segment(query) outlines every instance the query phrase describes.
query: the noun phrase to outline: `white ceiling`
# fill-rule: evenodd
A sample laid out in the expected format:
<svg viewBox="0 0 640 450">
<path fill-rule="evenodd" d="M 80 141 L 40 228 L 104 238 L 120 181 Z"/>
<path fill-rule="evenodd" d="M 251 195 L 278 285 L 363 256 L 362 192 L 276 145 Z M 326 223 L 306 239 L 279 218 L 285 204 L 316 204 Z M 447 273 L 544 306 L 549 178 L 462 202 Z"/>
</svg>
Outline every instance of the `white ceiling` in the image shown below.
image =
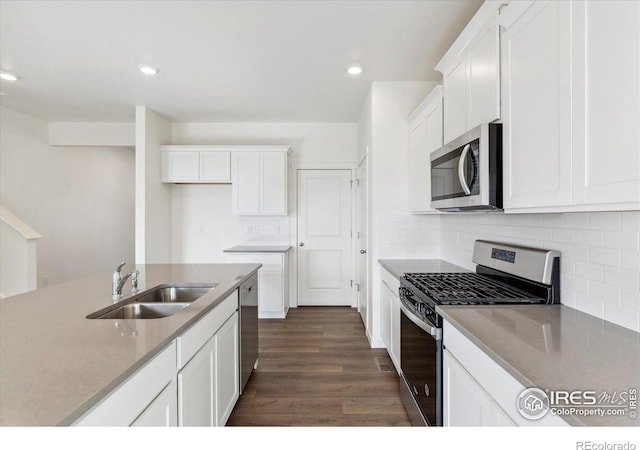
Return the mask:
<svg viewBox="0 0 640 450">
<path fill-rule="evenodd" d="M 44 1 L 0 1 L 0 63 L 2 70 L 15 72 L 21 79 L 17 82 L 1 81 L 1 105 L 50 121 L 133 121 L 135 105 L 145 105 L 177 121 L 349 122 L 357 119 L 371 81 L 391 81 L 440 80 L 440 75 L 432 69 L 479 7 L 483 0 L 434 1 Z M 151 78 L 140 73 L 137 66 L 144 63 L 159 68 L 160 74 Z M 364 73 L 355 79 L 345 72 L 352 62 L 364 66 Z"/>
</svg>

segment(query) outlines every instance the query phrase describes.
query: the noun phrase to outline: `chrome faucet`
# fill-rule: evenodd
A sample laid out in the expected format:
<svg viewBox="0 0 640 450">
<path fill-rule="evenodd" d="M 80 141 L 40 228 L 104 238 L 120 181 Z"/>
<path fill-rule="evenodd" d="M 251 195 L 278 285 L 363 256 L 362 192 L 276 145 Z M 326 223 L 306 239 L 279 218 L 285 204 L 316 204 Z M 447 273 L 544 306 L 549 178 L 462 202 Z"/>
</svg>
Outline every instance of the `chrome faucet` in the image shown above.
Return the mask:
<svg viewBox="0 0 640 450">
<path fill-rule="evenodd" d="M 132 292 L 137 292 L 137 286 L 139 271 L 130 272 L 123 276 L 121 273 L 121 269 L 127 263 L 123 262 L 118 265 L 113 274 L 112 279 L 112 298 L 114 302 L 119 300 L 122 296 L 122 289 L 124 285 L 128 278 L 132 277 Z"/>
</svg>

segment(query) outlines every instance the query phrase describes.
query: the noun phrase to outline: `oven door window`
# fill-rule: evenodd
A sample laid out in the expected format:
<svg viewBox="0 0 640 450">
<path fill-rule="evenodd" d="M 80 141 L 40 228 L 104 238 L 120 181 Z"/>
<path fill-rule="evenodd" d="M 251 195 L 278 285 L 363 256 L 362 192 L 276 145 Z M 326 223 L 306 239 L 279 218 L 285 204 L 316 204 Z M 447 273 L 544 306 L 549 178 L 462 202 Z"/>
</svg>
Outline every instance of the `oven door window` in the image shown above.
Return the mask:
<svg viewBox="0 0 640 450">
<path fill-rule="evenodd" d="M 404 313 L 401 313 L 401 365 L 403 373 L 424 416 L 431 426 L 441 425 L 441 393 L 438 385 L 441 381 L 441 341 L 437 341 L 429 334 L 411 322 Z"/>
<path fill-rule="evenodd" d="M 461 147 L 450 152 L 431 162 L 431 195 L 433 201 L 479 194 L 479 140 L 475 140 L 469 144 Z"/>
</svg>

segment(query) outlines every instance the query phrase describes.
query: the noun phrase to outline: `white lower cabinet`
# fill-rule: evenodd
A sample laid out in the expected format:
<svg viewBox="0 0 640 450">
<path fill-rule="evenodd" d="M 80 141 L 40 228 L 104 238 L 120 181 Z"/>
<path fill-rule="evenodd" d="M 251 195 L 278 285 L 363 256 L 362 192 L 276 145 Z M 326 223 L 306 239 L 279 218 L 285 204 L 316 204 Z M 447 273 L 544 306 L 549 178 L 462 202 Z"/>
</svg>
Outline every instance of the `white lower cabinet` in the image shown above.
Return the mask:
<svg viewBox="0 0 640 450">
<path fill-rule="evenodd" d="M 281 319 L 285 318 L 289 308 L 289 275 L 288 252 L 280 252 L 276 253 L 226 253 L 225 261 L 228 263 L 259 263 L 263 265 L 258 271 L 258 317 L 262 319 L 265 318 L 274 318 Z"/>
<path fill-rule="evenodd" d="M 195 355 L 178 374 L 178 392 L 179 406 L 178 410 L 179 426 L 217 426 L 216 395 L 216 368 L 215 345 L 215 336 L 213 336 Z"/>
<path fill-rule="evenodd" d="M 397 372 L 401 374 L 400 363 L 400 301 L 398 295 L 400 285 L 399 280 L 386 270 L 381 267 L 381 312 L 382 334 L 383 342 L 395 367 Z"/>
<path fill-rule="evenodd" d="M 445 347 L 443 359 L 443 422 L 445 426 L 569 426 L 560 416 L 548 414 L 538 420 L 528 420 L 521 415 L 517 408 L 517 400 L 525 387 L 489 356 L 451 324 L 445 320 L 443 324 L 443 343 Z"/>
<path fill-rule="evenodd" d="M 216 394 L 217 425 L 221 426 L 225 425 L 239 397 L 239 352 L 238 313 L 235 313 L 223 326 L 215 335 L 215 342 Z"/>
<path fill-rule="evenodd" d="M 443 420 L 444 426 L 515 426 L 515 424 L 471 376 L 448 351 L 445 350 L 443 360 L 443 379 L 444 387 L 443 398 L 445 414 Z"/>
<path fill-rule="evenodd" d="M 177 404 L 176 387 L 175 382 L 172 381 L 143 412 L 135 421 L 131 426 L 140 427 L 172 427 L 177 426 Z"/>
<path fill-rule="evenodd" d="M 179 426 L 224 426 L 239 396 L 238 325 L 238 315 L 236 311 L 227 321 L 205 344 L 182 369 L 178 375 L 178 420 Z"/>
</svg>

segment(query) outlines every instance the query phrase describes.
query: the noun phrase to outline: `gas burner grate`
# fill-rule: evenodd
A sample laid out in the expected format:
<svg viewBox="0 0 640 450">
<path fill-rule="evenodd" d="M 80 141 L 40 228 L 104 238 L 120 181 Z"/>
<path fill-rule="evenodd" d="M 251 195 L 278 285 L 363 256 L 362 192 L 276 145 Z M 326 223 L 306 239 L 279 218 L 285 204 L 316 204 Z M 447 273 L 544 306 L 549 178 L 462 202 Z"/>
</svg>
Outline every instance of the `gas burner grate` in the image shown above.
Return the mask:
<svg viewBox="0 0 640 450">
<path fill-rule="evenodd" d="M 403 276 L 421 292 L 439 304 L 503 303 L 539 303 L 544 300 L 539 297 L 495 280 L 489 277 L 472 273 L 408 273 Z"/>
</svg>

